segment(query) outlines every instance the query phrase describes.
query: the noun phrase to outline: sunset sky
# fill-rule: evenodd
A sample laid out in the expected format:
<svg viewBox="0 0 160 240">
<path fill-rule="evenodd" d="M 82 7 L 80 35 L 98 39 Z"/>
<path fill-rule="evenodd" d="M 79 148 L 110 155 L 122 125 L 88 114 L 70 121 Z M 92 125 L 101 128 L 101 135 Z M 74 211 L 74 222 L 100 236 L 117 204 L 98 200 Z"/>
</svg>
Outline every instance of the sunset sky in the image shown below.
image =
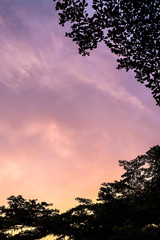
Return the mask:
<svg viewBox="0 0 160 240">
<path fill-rule="evenodd" d="M 90 57 L 83 57 L 78 54 L 77 46 L 68 38 L 64 37 L 66 28 L 62 28 L 58 23 L 58 18 L 53 0 L 0 0 L 0 137 L 0 186 L 1 192 L 0 205 L 6 203 L 6 198 L 12 195 L 21 195 L 25 198 L 36 198 L 40 201 L 54 202 L 54 207 L 63 211 L 75 206 L 75 197 L 83 197 L 96 199 L 101 183 L 115 180 L 120 178 L 122 170 L 118 165 L 118 160 L 130 160 L 141 154 L 145 153 L 151 147 L 160 143 L 160 107 L 157 107 L 151 95 L 150 90 L 136 81 L 132 72 L 127 73 L 123 70 L 116 70 L 116 57 L 102 44 L 92 52 Z"/>
</svg>

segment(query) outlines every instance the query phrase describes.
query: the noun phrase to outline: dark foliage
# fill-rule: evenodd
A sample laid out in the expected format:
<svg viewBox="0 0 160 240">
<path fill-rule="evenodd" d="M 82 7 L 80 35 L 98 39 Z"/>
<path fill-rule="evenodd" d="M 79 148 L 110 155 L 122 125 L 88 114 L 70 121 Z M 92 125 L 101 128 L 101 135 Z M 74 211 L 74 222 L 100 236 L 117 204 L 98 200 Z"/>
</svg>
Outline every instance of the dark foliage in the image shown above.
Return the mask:
<svg viewBox="0 0 160 240">
<path fill-rule="evenodd" d="M 26 240 L 36 239 L 40 239 L 45 236 L 49 234 L 49 232 L 46 226 L 49 222 L 54 220 L 53 219 L 58 215 L 58 210 L 54 210 L 50 208 L 52 204 L 49 204 L 45 202 L 37 203 L 37 200 L 27 200 L 25 199 L 20 195 L 16 197 L 12 196 L 8 198 L 8 205 L 7 207 L 3 206 L 0 207 L 0 235 L 4 236 L 0 239 L 8 239 L 17 240 L 21 239 Z M 17 231 L 21 233 L 17 234 L 16 233 Z M 14 235 L 12 234 L 15 233 Z"/>
<path fill-rule="evenodd" d="M 126 70 L 133 69 L 136 74 L 136 77 L 139 82 L 144 83 L 146 87 L 150 88 L 157 104 L 160 105 L 160 0 L 138 0 L 134 1 L 128 0 L 92 0 L 92 9 L 94 12 L 92 16 L 89 15 L 87 11 L 87 0 L 52 0 L 56 2 L 56 10 L 59 10 L 60 23 L 63 27 L 66 22 L 71 22 L 71 32 L 65 34 L 79 45 L 79 53 L 83 55 L 89 55 L 89 51 L 97 47 L 98 42 L 103 41 L 111 50 L 114 53 L 118 56 L 118 69 L 125 68 Z"/>
<path fill-rule="evenodd" d="M 35 200 L 31 200 L 27 201 L 20 196 L 16 197 L 12 196 L 8 199 L 8 207 L 4 206 L 0 207 L 0 239 L 6 240 L 7 239 L 15 240 L 22 239 L 26 240 L 39 239 L 50 234 L 58 237 L 57 240 L 65 240 L 66 235 L 71 240 L 147 240 L 160 240 L 160 152 L 160 146 L 155 146 L 144 154 L 130 161 L 119 161 L 120 166 L 124 168 L 125 171 L 120 180 L 115 182 L 102 184 L 98 196 L 97 203 L 93 203 L 90 199 L 77 198 L 79 205 L 76 207 L 71 209 L 64 213 L 59 214 L 57 210 L 52 210 L 49 203 L 39 203 Z M 16 235 L 12 235 L 8 230 L 21 230 Z M 24 228 L 29 227 L 29 229 Z"/>
</svg>

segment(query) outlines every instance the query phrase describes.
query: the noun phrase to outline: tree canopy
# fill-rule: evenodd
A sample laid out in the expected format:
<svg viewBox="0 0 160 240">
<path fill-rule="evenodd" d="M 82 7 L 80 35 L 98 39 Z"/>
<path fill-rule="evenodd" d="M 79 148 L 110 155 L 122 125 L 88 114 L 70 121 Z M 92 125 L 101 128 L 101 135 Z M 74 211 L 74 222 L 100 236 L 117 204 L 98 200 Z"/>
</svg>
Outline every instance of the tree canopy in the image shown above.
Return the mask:
<svg viewBox="0 0 160 240">
<path fill-rule="evenodd" d="M 36 199 L 31 200 L 27 200 L 25 199 L 20 195 L 16 197 L 12 196 L 8 198 L 8 206 L 1 206 L 0 209 L 0 239 L 6 240 L 5 239 L 17 240 L 21 239 L 26 240 L 36 239 L 40 239 L 50 233 L 46 227 L 45 227 L 49 221 L 49 220 L 54 219 L 54 217 L 58 215 L 59 211 L 55 209 L 51 209 L 52 204 L 49 204 L 45 202 L 38 203 Z"/>
<path fill-rule="evenodd" d="M 59 10 L 60 23 L 63 27 L 66 22 L 69 22 L 71 27 L 71 31 L 65 34 L 78 44 L 80 54 L 85 55 L 89 55 L 89 52 L 95 48 L 99 42 L 104 42 L 111 50 L 114 53 L 118 56 L 117 63 L 118 61 L 118 70 L 123 68 L 127 71 L 131 69 L 135 72 L 135 77 L 140 83 L 144 83 L 146 87 L 150 88 L 157 105 L 160 105 L 160 19 L 160 4 L 159 0 L 139 0 L 135 1 L 127 0 L 92 0 L 92 17 L 88 12 L 88 5 L 87 0 L 52 0 L 56 2 L 56 10 Z"/>
<path fill-rule="evenodd" d="M 97 202 L 93 203 L 91 199 L 79 198 L 75 199 L 80 203 L 77 206 L 61 214 L 55 209 L 51 209 L 51 205 L 44 202 L 38 204 L 37 200 L 27 200 L 20 196 L 11 196 L 8 200 L 8 206 L 0 206 L 0 239 L 7 240 L 17 240 L 21 239 L 25 240 L 40 239 L 45 236 L 50 235 L 57 236 L 57 240 L 65 240 L 67 236 L 71 240 L 128 240 L 160 240 L 160 208 L 159 204 L 160 200 L 160 146 L 157 145 L 153 147 L 143 155 L 137 157 L 130 161 L 119 161 L 119 164 L 124 170 L 120 180 L 109 183 L 103 183 L 99 191 Z M 12 231 L 17 231 L 15 235 L 12 234 Z"/>
</svg>

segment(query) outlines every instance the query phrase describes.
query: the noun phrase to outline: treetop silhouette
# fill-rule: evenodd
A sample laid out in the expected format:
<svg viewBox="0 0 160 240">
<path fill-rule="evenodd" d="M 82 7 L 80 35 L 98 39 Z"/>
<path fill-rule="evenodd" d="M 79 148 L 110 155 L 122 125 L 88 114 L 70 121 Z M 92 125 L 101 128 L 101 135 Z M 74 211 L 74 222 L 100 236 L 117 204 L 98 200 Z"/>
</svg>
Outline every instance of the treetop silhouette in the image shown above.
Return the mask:
<svg viewBox="0 0 160 240">
<path fill-rule="evenodd" d="M 159 0 L 139 0 L 135 1 L 127 0 L 93 0 L 92 5 L 93 15 L 88 14 L 87 9 L 88 4 L 86 0 L 52 0 L 56 2 L 56 8 L 59 12 L 60 23 L 63 27 L 66 22 L 69 22 L 71 26 L 71 31 L 65 34 L 78 44 L 80 54 L 84 55 L 89 55 L 90 51 L 97 47 L 98 42 L 104 42 L 106 46 L 110 48 L 112 52 L 117 55 L 118 69 L 124 68 L 127 71 L 131 69 L 136 73 L 135 77 L 140 83 L 144 83 L 146 87 L 150 88 L 157 105 L 160 105 L 160 19 L 160 4 Z"/>
<path fill-rule="evenodd" d="M 57 236 L 57 240 L 65 240 L 67 236 L 69 240 L 136 240 L 160 240 L 160 209 L 159 205 L 160 199 L 160 146 L 153 146 L 146 154 L 141 155 L 130 161 L 119 161 L 120 166 L 124 168 L 124 173 L 119 181 L 115 181 L 111 183 L 103 183 L 99 191 L 97 202 L 93 203 L 90 199 L 81 198 L 77 198 L 79 205 L 61 214 L 55 209 L 54 210 L 50 208 L 50 204 L 43 202 L 38 204 L 37 200 L 27 200 L 20 196 L 11 196 L 8 200 L 8 207 L 4 206 L 0 207 L 0 239 L 7 240 L 17 240 L 21 239 L 25 240 L 40 239 L 45 236 L 50 235 Z M 14 235 L 9 232 L 7 232 L 13 230 L 20 230 L 20 232 Z"/>
</svg>

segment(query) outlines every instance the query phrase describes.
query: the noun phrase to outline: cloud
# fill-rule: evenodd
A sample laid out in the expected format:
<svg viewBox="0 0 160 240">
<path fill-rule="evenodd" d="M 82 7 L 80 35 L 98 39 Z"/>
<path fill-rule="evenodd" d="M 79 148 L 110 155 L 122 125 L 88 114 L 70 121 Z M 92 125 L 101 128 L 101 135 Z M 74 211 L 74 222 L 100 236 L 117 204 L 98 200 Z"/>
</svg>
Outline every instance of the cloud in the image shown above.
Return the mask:
<svg viewBox="0 0 160 240">
<path fill-rule="evenodd" d="M 103 181 L 110 181 L 119 177 L 121 172 L 118 166 L 118 159 L 132 159 L 160 141 L 157 129 L 160 127 L 159 118 L 159 112 L 145 88 L 140 88 L 133 78 L 133 73 L 127 73 L 116 69 L 116 59 L 102 45 L 87 58 L 77 55 L 77 47 L 70 39 L 64 38 L 64 30 L 58 26 L 57 15 L 54 11 L 54 5 L 51 1 L 33 0 L 6 0 L 0 5 L 0 27 L 1 35 L 0 44 L 4 46 L 0 51 L 0 63 L 1 69 L 0 92 L 0 163 L 1 187 L 4 199 L 12 194 L 22 194 L 30 198 L 34 197 L 44 201 L 55 202 L 56 207 L 65 208 L 71 207 L 74 197 L 80 196 L 96 198 L 98 188 Z"/>
</svg>

